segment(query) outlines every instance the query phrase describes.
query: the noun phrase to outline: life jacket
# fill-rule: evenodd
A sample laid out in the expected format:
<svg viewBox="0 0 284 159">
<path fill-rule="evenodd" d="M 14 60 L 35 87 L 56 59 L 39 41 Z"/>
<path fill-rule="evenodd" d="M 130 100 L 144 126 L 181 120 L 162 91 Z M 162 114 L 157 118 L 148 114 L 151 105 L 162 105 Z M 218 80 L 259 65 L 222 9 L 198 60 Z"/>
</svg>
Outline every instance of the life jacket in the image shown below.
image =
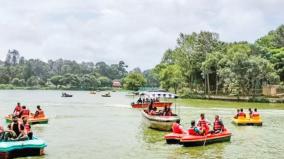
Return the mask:
<svg viewBox="0 0 284 159">
<path fill-rule="evenodd" d="M 246 117 L 246 114 L 243 112 L 239 112 L 238 117 Z"/>
<path fill-rule="evenodd" d="M 223 130 L 223 124 L 222 126 L 220 120 L 216 120 L 214 121 L 213 130 Z"/>
<path fill-rule="evenodd" d="M 259 115 L 259 113 L 257 112 L 253 112 L 252 115 L 254 117 L 258 117 Z"/>
<path fill-rule="evenodd" d="M 191 135 L 195 135 L 196 136 L 200 134 L 196 133 L 194 129 L 195 128 L 197 127 L 194 127 L 192 129 L 191 127 L 188 131 L 188 134 Z"/>
<path fill-rule="evenodd" d="M 35 114 L 38 114 L 34 117 L 39 118 L 45 117 L 44 111 L 40 110 L 35 111 L 38 112 Z"/>
<path fill-rule="evenodd" d="M 182 134 L 183 132 L 183 130 L 179 127 L 181 126 L 177 123 L 173 123 L 172 127 L 172 131 L 175 133 Z"/>
<path fill-rule="evenodd" d="M 19 112 L 20 112 L 22 108 L 20 107 L 22 106 L 16 106 L 14 111 Z"/>
<path fill-rule="evenodd" d="M 31 128 L 29 123 L 26 123 L 24 126 L 27 133 L 31 132 Z"/>
<path fill-rule="evenodd" d="M 206 135 L 209 131 L 209 127 L 207 121 L 204 119 L 200 119 L 198 122 L 197 126 L 201 127 L 204 131 L 205 129 L 205 133 Z"/>
<path fill-rule="evenodd" d="M 22 116 L 27 116 L 27 118 L 30 114 L 30 113 L 29 109 L 23 109 L 22 112 Z"/>
</svg>

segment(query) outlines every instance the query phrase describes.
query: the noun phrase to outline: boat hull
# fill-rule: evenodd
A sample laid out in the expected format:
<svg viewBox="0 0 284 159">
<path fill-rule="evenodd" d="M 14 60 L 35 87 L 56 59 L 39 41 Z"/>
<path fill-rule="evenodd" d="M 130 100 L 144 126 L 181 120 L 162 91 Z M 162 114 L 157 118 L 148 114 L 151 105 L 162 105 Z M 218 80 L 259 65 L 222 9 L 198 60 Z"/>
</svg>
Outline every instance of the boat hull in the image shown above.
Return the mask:
<svg viewBox="0 0 284 159">
<path fill-rule="evenodd" d="M 232 122 L 236 125 L 241 126 L 247 126 L 245 125 L 252 126 L 262 126 L 263 123 L 262 122 L 261 118 L 254 119 L 250 118 L 240 118 L 242 119 L 238 118 L 238 119 L 233 118 Z"/>
<path fill-rule="evenodd" d="M 185 134 L 171 133 L 164 136 L 164 137 L 166 141 L 167 144 L 179 144 L 180 143 L 180 139 L 184 136 L 187 134 Z"/>
<path fill-rule="evenodd" d="M 35 139 L 24 141 L 18 141 L 4 142 L 0 142 L 0 158 L 3 159 L 7 159 L 19 157 L 36 156 L 40 156 L 44 155 L 44 148 L 47 146 L 43 140 L 37 138 L 33 138 Z"/>
<path fill-rule="evenodd" d="M 209 134 L 205 136 L 199 136 L 187 135 L 183 136 L 180 140 L 180 144 L 187 147 L 197 146 L 201 146 L 215 143 L 224 142 L 229 142 L 231 138 L 231 133 L 227 131 L 217 134 Z"/>
<path fill-rule="evenodd" d="M 33 124 L 31 125 L 36 124 L 47 124 L 48 122 L 48 118 L 47 117 L 35 118 L 31 116 L 30 116 L 28 120 L 29 124 Z M 12 122 L 12 115 L 9 115 L 5 116 L 6 123 L 7 122 L 9 123 Z"/>
<path fill-rule="evenodd" d="M 171 102 L 154 102 L 153 105 L 153 107 L 168 107 L 172 106 L 173 103 Z M 150 103 L 145 103 L 141 104 L 131 104 L 132 108 L 145 108 L 149 107 Z"/>
<path fill-rule="evenodd" d="M 165 131 L 171 131 L 172 124 L 178 120 L 180 120 L 181 119 L 177 116 L 155 116 L 147 114 L 145 111 L 142 111 L 142 115 L 144 119 L 144 123 L 145 123 L 147 127 L 158 130 Z"/>
</svg>

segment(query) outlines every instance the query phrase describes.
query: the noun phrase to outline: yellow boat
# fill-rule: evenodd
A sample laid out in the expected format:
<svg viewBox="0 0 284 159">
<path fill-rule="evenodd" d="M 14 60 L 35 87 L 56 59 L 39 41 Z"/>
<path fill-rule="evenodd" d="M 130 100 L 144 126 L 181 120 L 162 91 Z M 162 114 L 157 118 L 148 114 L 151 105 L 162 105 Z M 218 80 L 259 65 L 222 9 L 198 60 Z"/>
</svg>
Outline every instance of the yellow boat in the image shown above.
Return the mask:
<svg viewBox="0 0 284 159">
<path fill-rule="evenodd" d="M 262 120 L 260 116 L 255 116 L 251 117 L 247 115 L 246 117 L 242 116 L 240 116 L 237 118 L 233 118 L 233 121 L 232 122 L 237 125 L 249 125 L 262 126 Z"/>
</svg>

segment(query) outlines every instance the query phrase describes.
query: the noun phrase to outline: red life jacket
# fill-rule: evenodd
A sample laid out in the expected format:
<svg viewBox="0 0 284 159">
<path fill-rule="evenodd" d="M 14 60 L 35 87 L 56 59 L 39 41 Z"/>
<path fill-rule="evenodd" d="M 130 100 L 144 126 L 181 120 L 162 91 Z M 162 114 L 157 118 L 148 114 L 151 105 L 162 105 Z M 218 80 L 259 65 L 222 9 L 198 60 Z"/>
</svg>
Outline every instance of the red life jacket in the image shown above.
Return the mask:
<svg viewBox="0 0 284 159">
<path fill-rule="evenodd" d="M 201 129 L 205 130 L 205 134 L 207 134 L 208 133 L 210 128 L 209 128 L 208 124 L 205 119 L 201 119 L 198 121 L 198 125 L 197 126 L 201 127 Z"/>
<path fill-rule="evenodd" d="M 213 130 L 222 130 L 223 128 L 223 124 L 222 126 L 219 120 L 216 120 L 214 121 Z"/>
<path fill-rule="evenodd" d="M 24 126 L 25 126 L 25 129 L 28 134 L 31 130 L 30 124 L 26 123 Z"/>
<path fill-rule="evenodd" d="M 253 112 L 252 115 L 254 117 L 258 117 L 259 115 L 259 113 L 257 112 Z"/>
<path fill-rule="evenodd" d="M 30 113 L 29 109 L 23 109 L 22 112 L 22 116 L 29 116 L 30 114 Z"/>
<path fill-rule="evenodd" d="M 238 116 L 241 117 L 241 116 L 246 117 L 246 114 L 243 112 L 239 112 Z"/>
<path fill-rule="evenodd" d="M 14 111 L 19 112 L 20 112 L 22 108 L 20 107 L 22 106 L 16 106 Z"/>
<path fill-rule="evenodd" d="M 182 134 L 183 132 L 183 130 L 179 127 L 181 126 L 177 123 L 173 123 L 172 127 L 172 131 L 175 133 Z"/>
<path fill-rule="evenodd" d="M 191 135 L 195 135 L 195 136 L 200 134 L 197 134 L 194 130 L 194 128 L 190 128 L 188 131 L 189 134 Z"/>
</svg>

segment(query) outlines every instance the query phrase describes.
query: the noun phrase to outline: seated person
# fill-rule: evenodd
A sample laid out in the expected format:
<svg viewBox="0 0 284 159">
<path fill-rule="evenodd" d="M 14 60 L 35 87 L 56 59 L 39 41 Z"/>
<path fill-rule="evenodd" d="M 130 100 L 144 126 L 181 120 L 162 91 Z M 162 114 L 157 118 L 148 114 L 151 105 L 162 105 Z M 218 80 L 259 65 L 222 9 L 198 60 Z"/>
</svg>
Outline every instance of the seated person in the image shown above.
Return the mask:
<svg viewBox="0 0 284 159">
<path fill-rule="evenodd" d="M 213 130 L 209 132 L 216 134 L 217 133 L 219 133 L 225 130 L 224 125 L 222 121 L 222 119 L 221 121 L 218 114 L 217 116 L 216 114 L 215 119 L 213 126 Z"/>
<path fill-rule="evenodd" d="M 157 109 L 155 106 L 151 111 L 150 109 L 149 115 L 157 115 L 159 113 L 155 112 L 158 110 Z"/>
<path fill-rule="evenodd" d="M 261 115 L 257 112 L 257 108 L 255 108 L 253 114 L 252 112 L 252 117 L 255 118 L 255 117 L 259 117 Z"/>
<path fill-rule="evenodd" d="M 201 130 L 205 133 L 203 134 L 208 134 L 209 132 L 210 127 L 209 129 L 210 122 L 206 119 L 205 120 L 205 115 L 206 114 L 202 113 L 200 115 L 200 120 L 198 122 L 197 126 L 201 128 Z"/>
<path fill-rule="evenodd" d="M 173 114 L 171 110 L 171 108 L 166 106 L 164 109 L 163 114 L 163 116 L 172 116 Z"/>
<path fill-rule="evenodd" d="M 186 134 L 186 133 L 180 124 L 180 120 L 177 120 L 176 122 L 172 124 L 172 132 L 175 133 L 182 134 Z"/>
<path fill-rule="evenodd" d="M 33 138 L 33 132 L 31 131 L 31 127 L 29 123 L 28 122 L 27 118 L 23 118 L 23 124 L 25 128 L 25 132 L 26 130 L 25 134 L 27 134 L 28 138 L 31 139 Z"/>
<path fill-rule="evenodd" d="M 19 115 L 21 119 L 22 118 L 25 117 L 29 117 L 30 113 L 30 111 L 27 107 L 26 109 L 26 106 L 22 106 L 22 109 Z"/>
<path fill-rule="evenodd" d="M 25 131 L 24 125 L 18 122 L 18 118 L 17 116 L 13 116 L 12 120 L 13 120 L 11 124 L 8 125 L 8 130 L 6 134 L 5 135 L 5 139 L 4 139 L 5 141 L 9 140 L 13 141 L 22 140 L 20 141 L 27 139 L 27 134 L 26 136 L 24 129 Z"/>
<path fill-rule="evenodd" d="M 142 104 L 143 101 L 142 101 L 141 97 L 137 100 L 137 104 Z"/>
<path fill-rule="evenodd" d="M 37 107 L 37 109 L 35 113 L 34 118 L 40 117 L 44 117 L 45 115 L 44 116 L 44 112 L 41 108 L 39 104 Z"/>
<path fill-rule="evenodd" d="M 20 102 L 19 104 L 18 102 L 13 112 L 13 115 L 19 116 L 19 115 L 22 109 L 21 106 Z"/>
<path fill-rule="evenodd" d="M 237 114 L 233 117 L 236 119 L 237 119 L 240 111 L 241 110 L 237 109 Z"/>
<path fill-rule="evenodd" d="M 241 107 L 239 114 L 238 112 L 238 117 L 246 117 L 246 114 L 244 113 L 242 108 Z"/>
<path fill-rule="evenodd" d="M 191 135 L 202 135 L 203 133 L 195 124 L 195 120 L 192 120 L 191 122 L 191 126 L 189 130 L 188 129 L 188 134 Z"/>
</svg>

